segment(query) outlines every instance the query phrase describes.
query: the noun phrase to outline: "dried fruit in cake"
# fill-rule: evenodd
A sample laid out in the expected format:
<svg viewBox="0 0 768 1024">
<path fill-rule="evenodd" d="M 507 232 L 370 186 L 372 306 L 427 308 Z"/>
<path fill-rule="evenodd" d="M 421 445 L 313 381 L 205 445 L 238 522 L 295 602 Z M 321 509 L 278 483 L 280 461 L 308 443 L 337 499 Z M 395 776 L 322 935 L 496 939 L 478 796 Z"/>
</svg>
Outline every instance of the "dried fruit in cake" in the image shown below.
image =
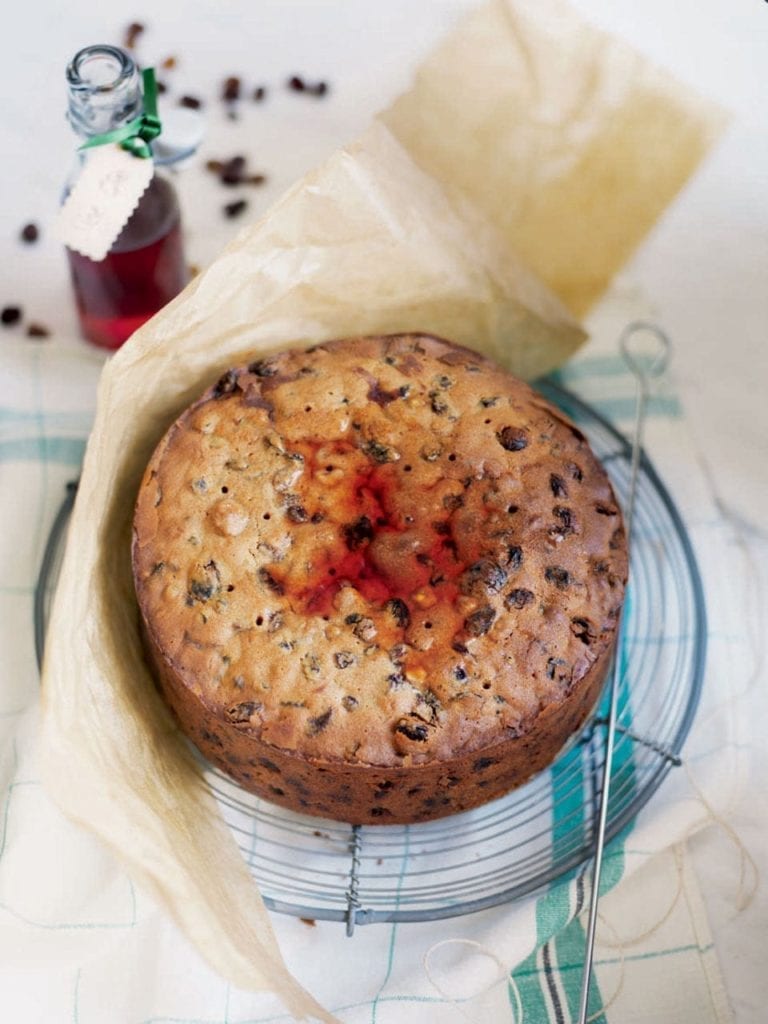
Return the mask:
<svg viewBox="0 0 768 1024">
<path fill-rule="evenodd" d="M 620 515 L 608 478 L 581 433 L 562 413 L 520 381 L 476 353 L 428 335 L 406 334 L 345 340 L 263 357 L 223 374 L 167 431 L 150 462 L 137 496 L 132 561 L 147 650 L 163 692 L 187 734 L 212 761 L 253 792 L 297 811 L 362 823 L 420 821 L 476 806 L 522 783 L 550 763 L 594 706 L 607 668 L 628 569 Z"/>
</svg>

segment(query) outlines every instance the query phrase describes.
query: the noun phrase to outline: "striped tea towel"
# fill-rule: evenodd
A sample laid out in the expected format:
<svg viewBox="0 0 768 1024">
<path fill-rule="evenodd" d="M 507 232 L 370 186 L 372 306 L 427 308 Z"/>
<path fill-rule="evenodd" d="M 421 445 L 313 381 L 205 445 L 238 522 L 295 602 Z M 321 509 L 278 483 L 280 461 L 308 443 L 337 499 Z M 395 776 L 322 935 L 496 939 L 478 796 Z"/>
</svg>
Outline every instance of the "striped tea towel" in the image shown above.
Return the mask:
<svg viewBox="0 0 768 1024">
<path fill-rule="evenodd" d="M 21 338 L 4 341 L 0 390 L 0 479 L 3 497 L 0 545 L 3 658 L 0 668 L 0 985 L 4 1019 L 31 1024 L 258 1024 L 289 1019 L 273 997 L 236 990 L 212 973 L 149 896 L 136 890 L 115 859 L 87 833 L 62 817 L 39 785 L 36 763 L 38 681 L 32 630 L 33 587 L 46 536 L 68 480 L 76 477 L 93 411 L 100 356 L 79 343 L 57 340 L 38 345 Z M 721 812 L 734 799 L 740 784 L 740 735 L 731 697 L 749 653 L 742 582 L 747 568 L 738 559 L 730 525 L 720 517 L 698 465 L 673 384 L 667 379 L 650 405 L 646 447 L 676 500 L 699 557 L 710 615 L 707 673 L 699 713 L 683 753 L 684 767 L 674 768 L 648 805 L 608 848 L 590 1012 L 600 1022 L 724 1022 L 731 1019 L 685 840 L 712 820 L 698 793 Z M 579 869 L 536 896 L 468 916 L 434 922 L 361 926 L 350 941 L 340 925 L 272 916 L 287 963 L 298 979 L 347 1024 L 434 1022 L 557 1024 L 574 1021 L 584 949 L 583 911 L 588 899 L 588 877 Z M 607 299 L 592 321 L 593 342 L 560 375 L 560 381 L 625 429 L 633 412 L 632 382 L 616 353 L 616 336 L 642 305 L 626 288 Z M 644 657 L 641 636 L 624 656 Z M 556 814 L 552 824 L 554 841 L 562 824 Z M 405 871 L 409 854 L 406 842 L 400 871 Z M 552 787 L 564 783 L 553 769 Z"/>
</svg>

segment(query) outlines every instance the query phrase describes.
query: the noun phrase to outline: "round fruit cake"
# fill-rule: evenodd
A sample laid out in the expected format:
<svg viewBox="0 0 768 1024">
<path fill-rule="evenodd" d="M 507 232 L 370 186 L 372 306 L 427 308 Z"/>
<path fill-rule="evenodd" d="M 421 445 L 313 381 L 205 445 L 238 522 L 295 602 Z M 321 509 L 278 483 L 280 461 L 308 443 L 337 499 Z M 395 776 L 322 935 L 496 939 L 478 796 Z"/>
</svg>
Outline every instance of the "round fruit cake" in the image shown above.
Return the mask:
<svg viewBox="0 0 768 1024">
<path fill-rule="evenodd" d="M 613 645 L 628 569 L 621 514 L 605 472 L 576 425 L 529 387 L 475 352 L 422 333 L 350 339 L 280 353 L 227 372 L 173 424 L 157 447 L 141 484 L 134 520 L 133 564 L 146 648 L 162 691 L 185 732 L 207 758 L 255 794 L 298 811 L 358 823 L 411 823 L 465 810 L 501 795 L 548 765 L 584 721 L 599 695 Z"/>
</svg>

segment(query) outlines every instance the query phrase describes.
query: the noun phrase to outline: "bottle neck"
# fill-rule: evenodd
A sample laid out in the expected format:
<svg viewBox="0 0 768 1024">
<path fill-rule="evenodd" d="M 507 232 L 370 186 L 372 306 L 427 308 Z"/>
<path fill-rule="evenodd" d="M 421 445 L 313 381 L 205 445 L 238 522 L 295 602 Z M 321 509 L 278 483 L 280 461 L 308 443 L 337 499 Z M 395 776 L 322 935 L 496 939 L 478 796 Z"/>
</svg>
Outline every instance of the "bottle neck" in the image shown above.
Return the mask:
<svg viewBox="0 0 768 1024">
<path fill-rule="evenodd" d="M 121 126 L 141 114 L 143 105 L 140 77 L 134 60 L 128 53 L 118 47 L 107 45 L 93 45 L 80 50 L 67 67 L 66 74 L 69 92 L 68 119 L 77 135 L 84 139 L 110 131 Z"/>
</svg>

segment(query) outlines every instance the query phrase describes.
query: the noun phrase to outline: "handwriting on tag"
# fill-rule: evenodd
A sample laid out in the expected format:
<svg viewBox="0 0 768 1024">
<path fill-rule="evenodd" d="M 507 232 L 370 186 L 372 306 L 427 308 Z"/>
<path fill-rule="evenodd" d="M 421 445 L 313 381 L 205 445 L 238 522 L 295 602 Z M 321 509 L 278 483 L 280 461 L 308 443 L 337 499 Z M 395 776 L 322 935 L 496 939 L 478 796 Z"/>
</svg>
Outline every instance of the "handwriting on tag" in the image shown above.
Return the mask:
<svg viewBox="0 0 768 1024">
<path fill-rule="evenodd" d="M 105 144 L 89 151 L 80 174 L 59 212 L 55 227 L 56 234 L 66 246 L 96 261 L 104 259 L 141 199 L 153 176 L 153 160 L 134 156 L 116 144 Z"/>
</svg>

